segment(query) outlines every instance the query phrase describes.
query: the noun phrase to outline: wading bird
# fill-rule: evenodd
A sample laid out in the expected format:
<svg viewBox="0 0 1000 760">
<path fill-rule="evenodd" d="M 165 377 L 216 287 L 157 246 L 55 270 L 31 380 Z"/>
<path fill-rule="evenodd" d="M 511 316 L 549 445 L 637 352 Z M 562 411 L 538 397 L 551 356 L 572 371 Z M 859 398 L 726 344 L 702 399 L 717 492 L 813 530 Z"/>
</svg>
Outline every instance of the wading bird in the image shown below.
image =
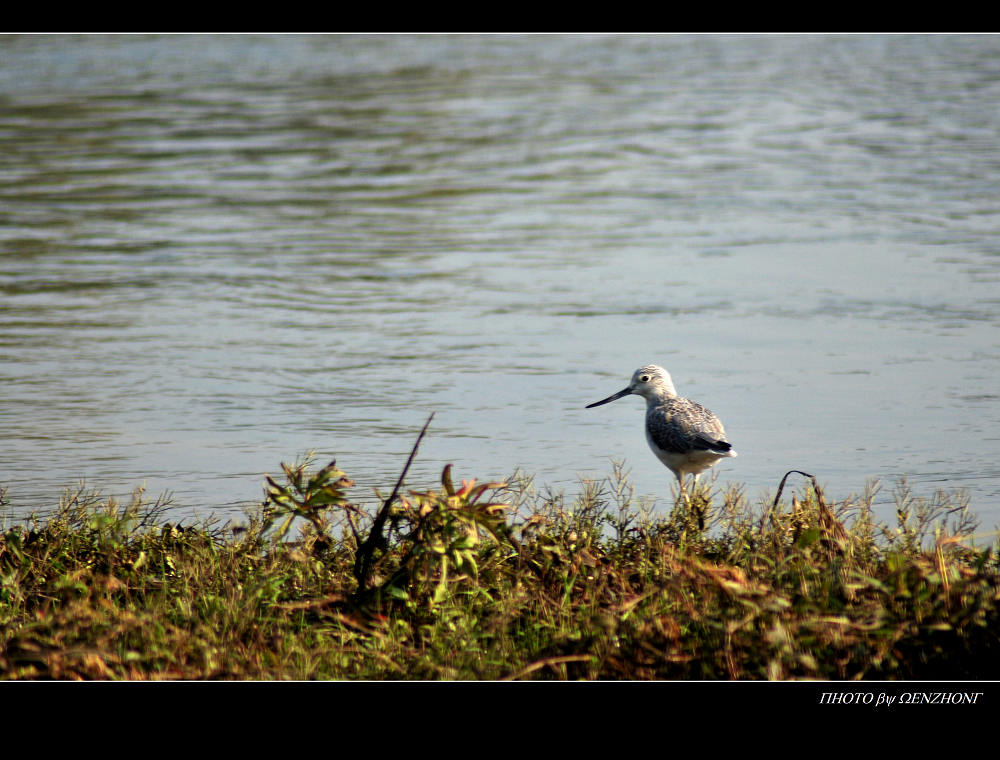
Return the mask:
<svg viewBox="0 0 1000 760">
<path fill-rule="evenodd" d="M 719 459 L 738 456 L 728 441 L 722 424 L 715 414 L 700 404 L 678 396 L 669 373 L 660 366 L 647 365 L 635 371 L 627 387 L 603 400 L 590 404 L 586 408 L 596 407 L 632 394 L 642 396 L 647 402 L 645 429 L 647 442 L 658 459 L 675 474 L 679 482 L 682 496 L 688 501 L 684 480 L 685 475 L 692 474 L 696 481 L 699 473 L 715 464 Z"/>
</svg>

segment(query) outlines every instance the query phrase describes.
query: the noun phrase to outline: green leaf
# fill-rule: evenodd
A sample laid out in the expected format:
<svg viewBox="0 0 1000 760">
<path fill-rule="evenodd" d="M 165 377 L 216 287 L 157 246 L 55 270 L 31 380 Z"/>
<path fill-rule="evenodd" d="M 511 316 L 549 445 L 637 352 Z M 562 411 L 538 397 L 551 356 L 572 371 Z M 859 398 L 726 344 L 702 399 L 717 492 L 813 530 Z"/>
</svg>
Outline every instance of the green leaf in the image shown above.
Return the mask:
<svg viewBox="0 0 1000 760">
<path fill-rule="evenodd" d="M 395 586 L 390 586 L 387 590 L 388 595 L 393 598 L 402 601 L 409 601 L 410 597 L 406 591 Z"/>
<path fill-rule="evenodd" d="M 796 547 L 801 548 L 799 549 L 805 548 L 817 542 L 822 536 L 822 531 L 817 528 L 811 528 L 803 531 L 795 542 Z"/>
<path fill-rule="evenodd" d="M 447 597 L 447 577 L 448 561 L 446 556 L 442 558 L 441 577 L 435 589 L 432 600 L 436 604 L 443 602 Z"/>
<path fill-rule="evenodd" d="M 454 496 L 456 492 L 451 478 L 452 464 L 448 463 L 444 468 L 442 474 L 442 483 L 446 492 L 450 496 Z"/>
</svg>

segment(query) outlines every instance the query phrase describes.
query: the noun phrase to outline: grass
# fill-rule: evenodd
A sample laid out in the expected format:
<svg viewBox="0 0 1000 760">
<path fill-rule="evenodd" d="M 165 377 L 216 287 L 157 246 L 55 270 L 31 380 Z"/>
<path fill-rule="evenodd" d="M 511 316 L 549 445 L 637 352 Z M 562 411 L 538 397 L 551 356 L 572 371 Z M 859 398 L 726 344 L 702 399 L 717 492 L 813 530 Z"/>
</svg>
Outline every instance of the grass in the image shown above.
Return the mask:
<svg viewBox="0 0 1000 760">
<path fill-rule="evenodd" d="M 572 501 L 519 475 L 504 483 L 454 482 L 449 465 L 436 489 L 403 493 L 401 476 L 391 493 L 368 507 L 350 498 L 351 480 L 332 463 L 320 468 L 308 457 L 265 484 L 265 502 L 241 524 L 170 525 L 164 498 L 150 502 L 140 489 L 127 504 L 81 489 L 63 494 L 57 514 L 6 527 L 0 535 L 0 679 L 754 679 L 1000 679 L 1000 565 L 995 537 L 975 537 L 976 523 L 962 494 L 916 499 L 903 482 L 895 489 L 896 522 L 882 525 L 873 516 L 874 487 L 860 497 L 830 505 L 814 480 L 788 499 L 752 506 L 740 488 L 703 485 L 668 514 L 657 516 L 636 499 L 622 465 L 602 481 L 586 482 Z"/>
</svg>

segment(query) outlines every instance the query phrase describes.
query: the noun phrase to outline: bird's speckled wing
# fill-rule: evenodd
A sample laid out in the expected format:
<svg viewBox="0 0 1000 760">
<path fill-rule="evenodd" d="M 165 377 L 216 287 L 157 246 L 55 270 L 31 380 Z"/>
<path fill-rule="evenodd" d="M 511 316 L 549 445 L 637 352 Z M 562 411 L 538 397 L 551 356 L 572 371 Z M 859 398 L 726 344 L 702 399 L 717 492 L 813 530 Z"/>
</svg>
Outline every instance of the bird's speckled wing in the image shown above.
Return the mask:
<svg viewBox="0 0 1000 760">
<path fill-rule="evenodd" d="M 665 400 L 660 405 L 648 408 L 646 421 L 649 434 L 655 444 L 664 451 L 681 454 L 697 450 L 729 451 L 732 447 L 726 440 L 726 435 L 721 422 L 711 411 L 696 402 L 679 397 Z"/>
</svg>

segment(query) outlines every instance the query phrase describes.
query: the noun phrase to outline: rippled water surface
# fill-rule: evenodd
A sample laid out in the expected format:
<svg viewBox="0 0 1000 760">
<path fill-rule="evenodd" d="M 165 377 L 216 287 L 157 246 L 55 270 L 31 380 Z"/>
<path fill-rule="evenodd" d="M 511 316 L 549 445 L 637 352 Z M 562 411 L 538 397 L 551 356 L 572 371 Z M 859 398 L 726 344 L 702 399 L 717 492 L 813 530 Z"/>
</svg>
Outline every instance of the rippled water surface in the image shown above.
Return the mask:
<svg viewBox="0 0 1000 760">
<path fill-rule="evenodd" d="M 234 515 L 260 497 L 262 476 L 311 449 L 336 458 L 365 494 L 390 489 L 424 420 L 436 414 L 409 480 L 412 487 L 433 485 L 444 463 L 454 462 L 457 477 L 500 478 L 521 467 L 543 484 L 575 493 L 579 476 L 606 476 L 612 459 L 626 459 L 639 493 L 669 505 L 673 477 L 645 448 L 642 400 L 630 398 L 593 410 L 582 407 L 624 387 L 636 366 L 655 362 L 669 368 L 680 393 L 705 403 L 721 417 L 740 456 L 718 466 L 720 482 L 741 482 L 753 498 L 773 491 L 788 468 L 812 471 L 837 499 L 862 490 L 870 477 L 886 481 L 878 501 L 891 513 L 893 482 L 905 474 L 918 495 L 966 488 L 987 529 L 1000 521 L 1000 38 L 989 36 L 791 37 L 31 36 L 0 39 L 0 476 L 15 514 L 53 508 L 61 489 L 80 480 L 110 493 L 171 491 L 177 513 Z"/>
</svg>

